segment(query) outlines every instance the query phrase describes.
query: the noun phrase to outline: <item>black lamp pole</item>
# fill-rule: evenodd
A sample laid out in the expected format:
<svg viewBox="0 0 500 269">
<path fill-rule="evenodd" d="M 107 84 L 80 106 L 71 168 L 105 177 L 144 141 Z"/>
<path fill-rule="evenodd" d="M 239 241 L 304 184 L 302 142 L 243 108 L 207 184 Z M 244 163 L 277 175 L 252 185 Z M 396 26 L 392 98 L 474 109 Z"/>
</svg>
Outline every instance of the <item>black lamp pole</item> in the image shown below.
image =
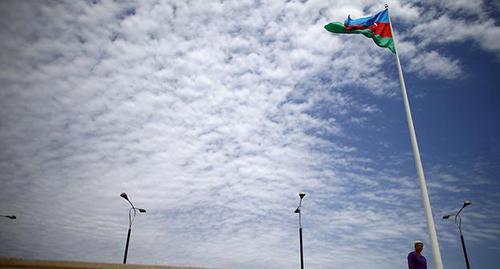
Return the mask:
<svg viewBox="0 0 500 269">
<path fill-rule="evenodd" d="M 299 214 L 299 231 L 300 249 L 300 255 L 301 269 L 304 269 L 303 247 L 302 230 L 301 211 L 302 199 L 304 198 L 305 194 L 306 193 L 303 192 L 299 193 L 300 200 L 299 205 L 295 211 L 293 212 Z"/>
<path fill-rule="evenodd" d="M 123 264 L 126 264 L 128 252 L 129 243 L 131 232 L 131 230 L 132 224 L 136 216 L 137 211 L 139 211 L 141 213 L 146 213 L 146 210 L 141 208 L 136 208 L 128 198 L 128 197 L 126 193 L 122 193 L 120 196 L 123 198 L 128 201 L 131 206 L 131 208 L 129 210 L 129 224 L 126 243 L 124 256 L 123 260 Z M 132 214 L 133 211 L 133 216 Z"/>
<path fill-rule="evenodd" d="M 454 220 L 459 230 L 460 238 L 465 260 L 466 266 L 467 269 L 470 269 L 470 266 L 464 240 L 463 234 L 461 228 L 461 218 L 460 214 L 465 207 L 471 204 L 471 202 L 467 200 L 465 200 L 463 205 L 461 208 L 456 214 L 448 215 L 443 216 L 443 219 L 447 219 L 452 216 L 454 216 Z"/>
<path fill-rule="evenodd" d="M 128 231 L 125 250 L 123 261 L 123 264 L 126 264 L 128 252 L 129 243 L 131 232 L 131 228 L 129 225 Z"/>
</svg>

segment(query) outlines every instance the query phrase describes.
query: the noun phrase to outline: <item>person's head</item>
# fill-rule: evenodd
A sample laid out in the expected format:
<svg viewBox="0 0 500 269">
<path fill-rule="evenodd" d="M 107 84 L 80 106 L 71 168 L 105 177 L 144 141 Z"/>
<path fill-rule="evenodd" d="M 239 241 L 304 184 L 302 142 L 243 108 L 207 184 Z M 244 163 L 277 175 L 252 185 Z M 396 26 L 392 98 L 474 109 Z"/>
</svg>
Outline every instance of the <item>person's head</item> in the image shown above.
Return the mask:
<svg viewBox="0 0 500 269">
<path fill-rule="evenodd" d="M 422 253 L 420 252 L 424 249 L 423 248 L 424 245 L 422 241 L 416 240 L 418 241 L 414 241 L 414 245 L 415 251 L 418 253 Z"/>
</svg>

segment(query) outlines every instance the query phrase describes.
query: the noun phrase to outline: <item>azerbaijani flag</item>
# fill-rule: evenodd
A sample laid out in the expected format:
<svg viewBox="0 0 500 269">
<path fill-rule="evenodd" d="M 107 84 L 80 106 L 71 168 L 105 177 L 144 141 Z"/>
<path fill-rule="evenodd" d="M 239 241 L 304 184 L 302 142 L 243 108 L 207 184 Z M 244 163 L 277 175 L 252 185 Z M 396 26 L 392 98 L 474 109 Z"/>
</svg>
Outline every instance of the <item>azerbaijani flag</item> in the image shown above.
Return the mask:
<svg viewBox="0 0 500 269">
<path fill-rule="evenodd" d="M 367 37 L 372 39 L 378 46 L 388 48 L 393 53 L 395 53 L 395 48 L 392 36 L 391 28 L 388 11 L 387 9 L 386 9 L 372 16 L 356 19 L 351 19 L 349 15 L 344 23 L 338 22 L 332 22 L 324 26 L 325 29 L 334 33 L 357 34 L 362 34 Z"/>
</svg>

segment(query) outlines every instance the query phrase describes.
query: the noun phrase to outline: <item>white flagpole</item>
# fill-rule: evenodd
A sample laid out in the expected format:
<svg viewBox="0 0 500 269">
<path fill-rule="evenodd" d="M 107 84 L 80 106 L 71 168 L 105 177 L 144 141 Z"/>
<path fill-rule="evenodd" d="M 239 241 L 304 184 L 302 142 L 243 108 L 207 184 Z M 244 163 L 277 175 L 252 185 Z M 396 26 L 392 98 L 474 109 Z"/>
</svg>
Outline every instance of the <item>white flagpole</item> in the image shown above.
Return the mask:
<svg viewBox="0 0 500 269">
<path fill-rule="evenodd" d="M 434 222 L 429 198 L 426 183 L 424 172 L 421 160 L 414 126 L 411 114 L 409 102 L 402 70 L 401 66 L 394 33 L 392 28 L 392 24 L 389 13 L 389 22 L 391 27 L 391 31 L 396 53 L 396 58 L 397 66 L 401 88 L 404 101 L 404 105 L 411 139 L 413 152 L 418 176 L 419 180 L 421 193 L 428 229 L 431 245 L 435 269 L 443 269 L 442 261 Z M 386 5 L 386 9 L 388 10 L 388 6 Z"/>
</svg>

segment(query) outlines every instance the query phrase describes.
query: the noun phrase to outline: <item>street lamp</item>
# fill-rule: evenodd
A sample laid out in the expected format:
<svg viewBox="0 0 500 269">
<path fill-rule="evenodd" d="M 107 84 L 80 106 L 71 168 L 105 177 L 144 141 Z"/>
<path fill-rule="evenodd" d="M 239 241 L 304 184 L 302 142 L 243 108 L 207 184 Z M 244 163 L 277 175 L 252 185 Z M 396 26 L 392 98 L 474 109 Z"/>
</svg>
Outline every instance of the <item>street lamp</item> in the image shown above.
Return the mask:
<svg viewBox="0 0 500 269">
<path fill-rule="evenodd" d="M 302 201 L 306 194 L 304 193 L 306 192 L 300 192 L 299 194 L 300 200 L 299 205 L 294 212 L 294 213 L 299 214 L 299 229 L 300 247 L 300 253 L 301 269 L 304 269 L 303 249 L 302 230 L 301 211 Z"/>
<path fill-rule="evenodd" d="M 123 262 L 123 264 L 126 264 L 127 257 L 129 244 L 130 237 L 132 224 L 136 216 L 138 210 L 141 213 L 146 213 L 146 210 L 142 208 L 139 208 L 135 207 L 129 199 L 126 193 L 125 192 L 120 194 L 121 197 L 128 201 L 128 202 L 131 206 L 131 208 L 129 210 L 129 226 L 128 231 L 126 244 Z M 133 215 L 132 213 L 133 211 Z"/>
<path fill-rule="evenodd" d="M 3 217 L 11 219 L 16 219 L 16 216 L 12 215 L 0 215 L 0 217 Z"/>
<path fill-rule="evenodd" d="M 461 208 L 456 214 L 452 214 L 443 216 L 443 219 L 448 219 L 452 216 L 454 216 L 454 220 L 459 230 L 460 237 L 463 251 L 467 269 L 470 269 L 470 266 L 468 258 L 464 240 L 461 228 L 461 218 L 460 214 L 465 207 L 471 204 L 471 201 L 467 200 L 465 200 L 462 207 Z"/>
</svg>

